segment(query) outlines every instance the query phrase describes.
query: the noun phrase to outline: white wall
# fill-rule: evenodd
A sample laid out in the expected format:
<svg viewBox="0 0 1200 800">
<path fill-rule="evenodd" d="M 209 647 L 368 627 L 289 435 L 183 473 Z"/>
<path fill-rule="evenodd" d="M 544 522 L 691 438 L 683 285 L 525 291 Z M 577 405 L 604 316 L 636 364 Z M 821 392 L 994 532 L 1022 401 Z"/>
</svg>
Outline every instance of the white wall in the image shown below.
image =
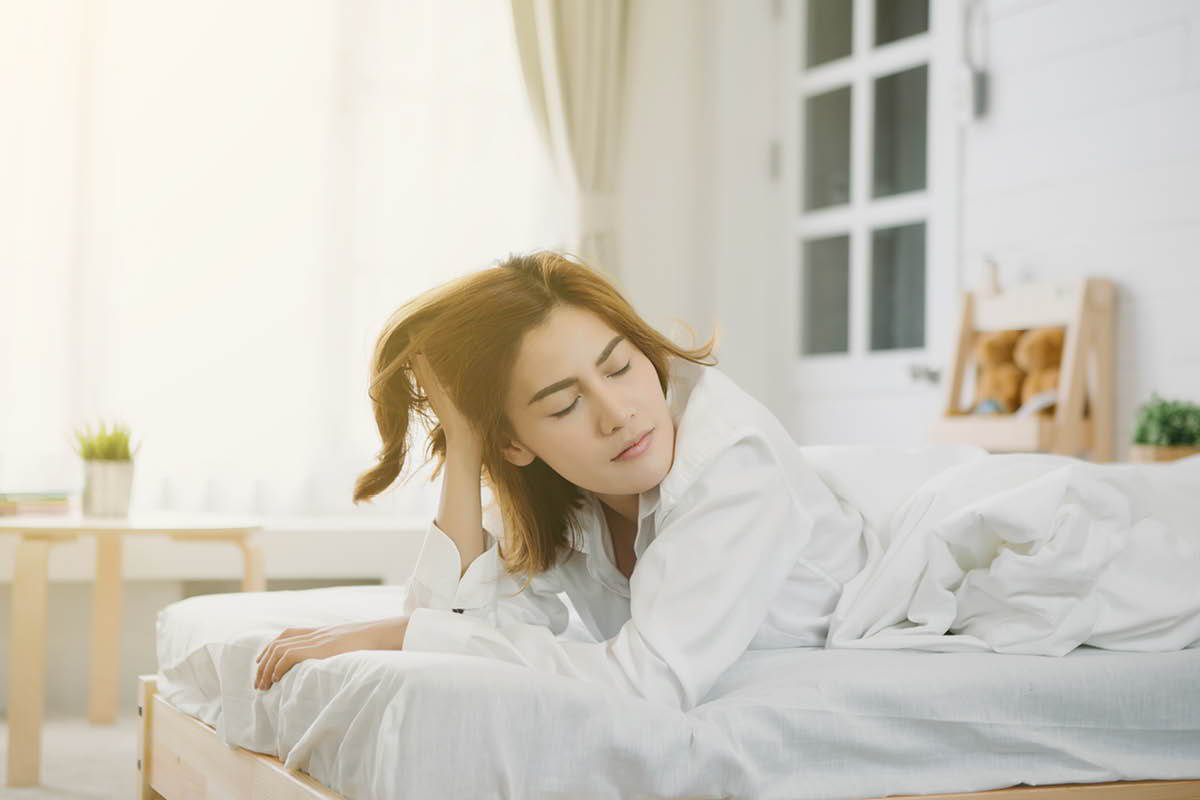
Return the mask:
<svg viewBox="0 0 1200 800">
<path fill-rule="evenodd" d="M 998 259 L 1002 284 L 1026 280 L 1064 280 L 1089 275 L 1112 279 L 1118 285 L 1117 420 L 1118 458 L 1126 458 L 1137 406 L 1154 391 L 1200 402 L 1200 198 L 1200 4 L 1189 0 L 1056 0 L 1045 2 L 1001 0 L 986 4 L 985 49 L 994 88 L 991 115 L 969 127 L 965 152 L 964 248 L 966 264 L 974 269 L 986 253 Z"/>
<path fill-rule="evenodd" d="M 790 357 L 793 338 L 777 338 L 770 314 L 780 301 L 780 271 L 788 268 L 785 242 L 784 186 L 779 178 L 771 176 L 770 145 L 781 136 L 784 92 L 777 18 L 769 1 L 735 2 L 716 0 L 708 20 L 710 26 L 707 123 L 712 126 L 715 138 L 710 163 L 712 195 L 703 226 L 711 230 L 714 266 L 714 304 L 722 329 L 722 364 L 733 379 L 769 406 L 778 408 L 787 392 L 787 371 L 779 368 Z"/>
<path fill-rule="evenodd" d="M 1117 454 L 1126 458 L 1136 408 L 1152 392 L 1200 400 L 1200 199 L 1200 4 L 1189 0 L 985 0 L 979 37 L 991 73 L 992 105 L 989 117 L 969 123 L 964 133 L 961 276 L 967 287 L 977 285 L 985 255 L 998 260 L 1002 283 L 1103 276 L 1118 283 Z M 783 420 L 821 418 L 821 429 L 884 440 L 880 427 L 919 442 L 931 419 L 925 390 L 913 389 L 915 401 L 891 403 L 886 418 L 872 412 L 879 403 L 843 401 L 805 411 L 780 407 L 771 374 L 787 361 L 790 342 L 771 343 L 763 326 L 764 300 L 789 266 L 775 243 L 785 240 L 778 191 L 766 176 L 766 143 L 778 131 L 770 1 L 636 2 L 633 7 L 631 108 L 622 188 L 625 262 L 640 273 L 629 276 L 637 304 L 698 320 L 719 319 L 723 331 L 722 364 L 742 385 L 768 403 Z M 934 306 L 931 328 L 953 328 L 956 303 Z"/>
<path fill-rule="evenodd" d="M 629 9 L 624 127 L 620 141 L 621 157 L 617 186 L 621 286 L 634 306 L 656 328 L 684 343 L 690 343 L 687 330 L 675 321 L 680 318 L 694 329 L 698 345 L 712 335 L 714 315 L 712 233 L 705 221 L 712 203 L 711 170 L 701 167 L 709 162 L 714 134 L 704 120 L 710 112 L 705 75 L 710 70 L 708 1 L 668 0 L 647 3 L 634 1 Z"/>
<path fill-rule="evenodd" d="M 683 331 L 672 320 L 682 318 L 696 331 L 697 343 L 706 341 L 719 325 L 718 359 L 723 370 L 766 403 L 776 389 L 772 367 L 782 357 L 769 339 L 769 327 L 762 311 L 769 301 L 773 276 L 780 267 L 782 214 L 776 185 L 768 177 L 768 145 L 778 131 L 777 74 L 770 3 L 721 0 L 635 0 L 631 7 L 628 99 L 619 190 L 623 281 L 635 306 L 665 332 Z"/>
</svg>

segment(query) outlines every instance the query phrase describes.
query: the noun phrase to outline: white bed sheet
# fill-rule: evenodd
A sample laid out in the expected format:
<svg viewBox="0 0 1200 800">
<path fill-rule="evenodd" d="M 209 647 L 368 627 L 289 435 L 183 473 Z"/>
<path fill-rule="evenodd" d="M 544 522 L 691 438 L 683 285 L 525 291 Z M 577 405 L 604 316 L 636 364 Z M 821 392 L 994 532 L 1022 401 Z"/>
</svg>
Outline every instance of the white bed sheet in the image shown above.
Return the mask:
<svg viewBox="0 0 1200 800">
<path fill-rule="evenodd" d="M 631 796 L 630 785 L 643 797 L 855 798 L 892 794 L 987 790 L 1010 785 L 1120 780 L 1200 778 L 1200 648 L 1158 653 L 1125 653 L 1081 647 L 1064 656 L 812 648 L 747 652 L 719 681 L 705 702 L 686 714 L 574 680 L 484 658 L 400 651 L 355 652 L 298 664 L 266 693 L 253 689 L 254 657 L 283 627 L 325 625 L 392 615 L 401 606 L 405 587 L 357 587 L 198 596 L 171 604 L 158 614 L 159 693 L 179 709 L 215 726 L 224 742 L 277 756 L 353 800 L 376 798 L 611 798 Z"/>
</svg>

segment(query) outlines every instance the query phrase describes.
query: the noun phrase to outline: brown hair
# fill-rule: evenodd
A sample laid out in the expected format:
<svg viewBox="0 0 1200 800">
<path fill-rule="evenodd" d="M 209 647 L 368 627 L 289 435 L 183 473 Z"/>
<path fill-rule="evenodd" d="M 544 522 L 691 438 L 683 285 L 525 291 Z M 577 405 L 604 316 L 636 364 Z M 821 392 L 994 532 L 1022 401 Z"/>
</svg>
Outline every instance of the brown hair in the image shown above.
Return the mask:
<svg viewBox="0 0 1200 800">
<path fill-rule="evenodd" d="M 412 372 L 409 358 L 421 351 L 450 398 L 480 435 L 483 446 L 481 479 L 498 501 L 505 529 L 503 559 L 507 572 L 536 574 L 554 567 L 569 544 L 568 533 L 582 535 L 572 510 L 583 506 L 581 491 L 538 458 L 521 468 L 505 459 L 502 450 L 515 436 L 499 399 L 508 396 L 512 368 L 525 332 L 542 324 L 555 307 L 567 305 L 591 311 L 623 335 L 653 363 L 665 396 L 670 378 L 669 356 L 711 366 L 717 335 L 696 349 L 681 348 L 645 322 L 604 274 L 559 251 L 539 251 L 524 255 L 511 255 L 499 264 L 442 284 L 407 302 L 390 315 L 375 345 L 369 394 L 383 445 L 376 464 L 358 477 L 352 498 L 356 504 L 384 491 L 398 476 L 408 460 L 410 418 L 414 413 L 427 421 L 431 429 L 426 461 L 438 457 L 431 481 L 443 470 L 446 454 L 446 437 Z M 711 365 L 699 360 L 712 357 Z"/>
</svg>

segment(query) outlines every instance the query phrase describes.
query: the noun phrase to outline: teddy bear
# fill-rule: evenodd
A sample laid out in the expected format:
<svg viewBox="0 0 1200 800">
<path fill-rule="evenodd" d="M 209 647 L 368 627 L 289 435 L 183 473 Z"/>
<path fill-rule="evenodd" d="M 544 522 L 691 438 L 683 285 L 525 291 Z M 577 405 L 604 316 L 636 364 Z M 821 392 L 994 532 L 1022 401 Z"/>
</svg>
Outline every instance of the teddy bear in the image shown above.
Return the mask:
<svg viewBox="0 0 1200 800">
<path fill-rule="evenodd" d="M 1061 327 L 1031 328 L 1021 336 L 1016 345 L 1013 356 L 1017 365 L 1025 374 L 1020 393 L 1021 405 L 1027 403 L 1033 396 L 1044 392 L 1057 390 L 1065 336 L 1065 329 Z M 1038 411 L 1044 416 L 1053 413 L 1053 404 Z"/>
<path fill-rule="evenodd" d="M 975 400 L 970 409 L 969 413 L 1011 413 L 1018 407 L 1024 374 L 1014 361 L 1014 349 L 1023 332 L 1019 329 L 988 332 L 980 335 L 974 346 L 974 355 L 977 368 Z"/>
</svg>

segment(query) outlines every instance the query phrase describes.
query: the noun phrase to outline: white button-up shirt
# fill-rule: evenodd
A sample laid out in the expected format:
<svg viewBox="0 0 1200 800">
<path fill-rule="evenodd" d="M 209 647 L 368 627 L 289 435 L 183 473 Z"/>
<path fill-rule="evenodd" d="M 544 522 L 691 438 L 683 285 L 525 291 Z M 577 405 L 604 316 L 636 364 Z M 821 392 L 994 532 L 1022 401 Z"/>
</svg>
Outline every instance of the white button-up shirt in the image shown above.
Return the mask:
<svg viewBox="0 0 1200 800">
<path fill-rule="evenodd" d="M 511 598 L 525 580 L 504 571 L 496 543 L 505 541 L 502 520 L 494 502 L 483 510 L 488 548 L 462 573 L 457 545 L 431 521 L 408 586 L 405 614 L 410 617 L 403 649 L 480 655 L 590 681 L 686 711 L 699 704 L 721 674 L 746 650 L 824 645 L 831 615 L 844 585 L 864 567 L 867 554 L 861 513 L 840 501 L 802 456 L 798 447 L 774 414 L 717 368 L 674 358 L 666 400 L 676 427 L 675 460 L 662 483 L 639 495 L 634 571 L 628 581 L 618 569 L 601 501 L 587 489 L 579 518 L 584 535 L 552 570 L 536 575 L 524 591 Z M 571 617 L 564 595 L 594 641 L 564 635 Z"/>
</svg>

